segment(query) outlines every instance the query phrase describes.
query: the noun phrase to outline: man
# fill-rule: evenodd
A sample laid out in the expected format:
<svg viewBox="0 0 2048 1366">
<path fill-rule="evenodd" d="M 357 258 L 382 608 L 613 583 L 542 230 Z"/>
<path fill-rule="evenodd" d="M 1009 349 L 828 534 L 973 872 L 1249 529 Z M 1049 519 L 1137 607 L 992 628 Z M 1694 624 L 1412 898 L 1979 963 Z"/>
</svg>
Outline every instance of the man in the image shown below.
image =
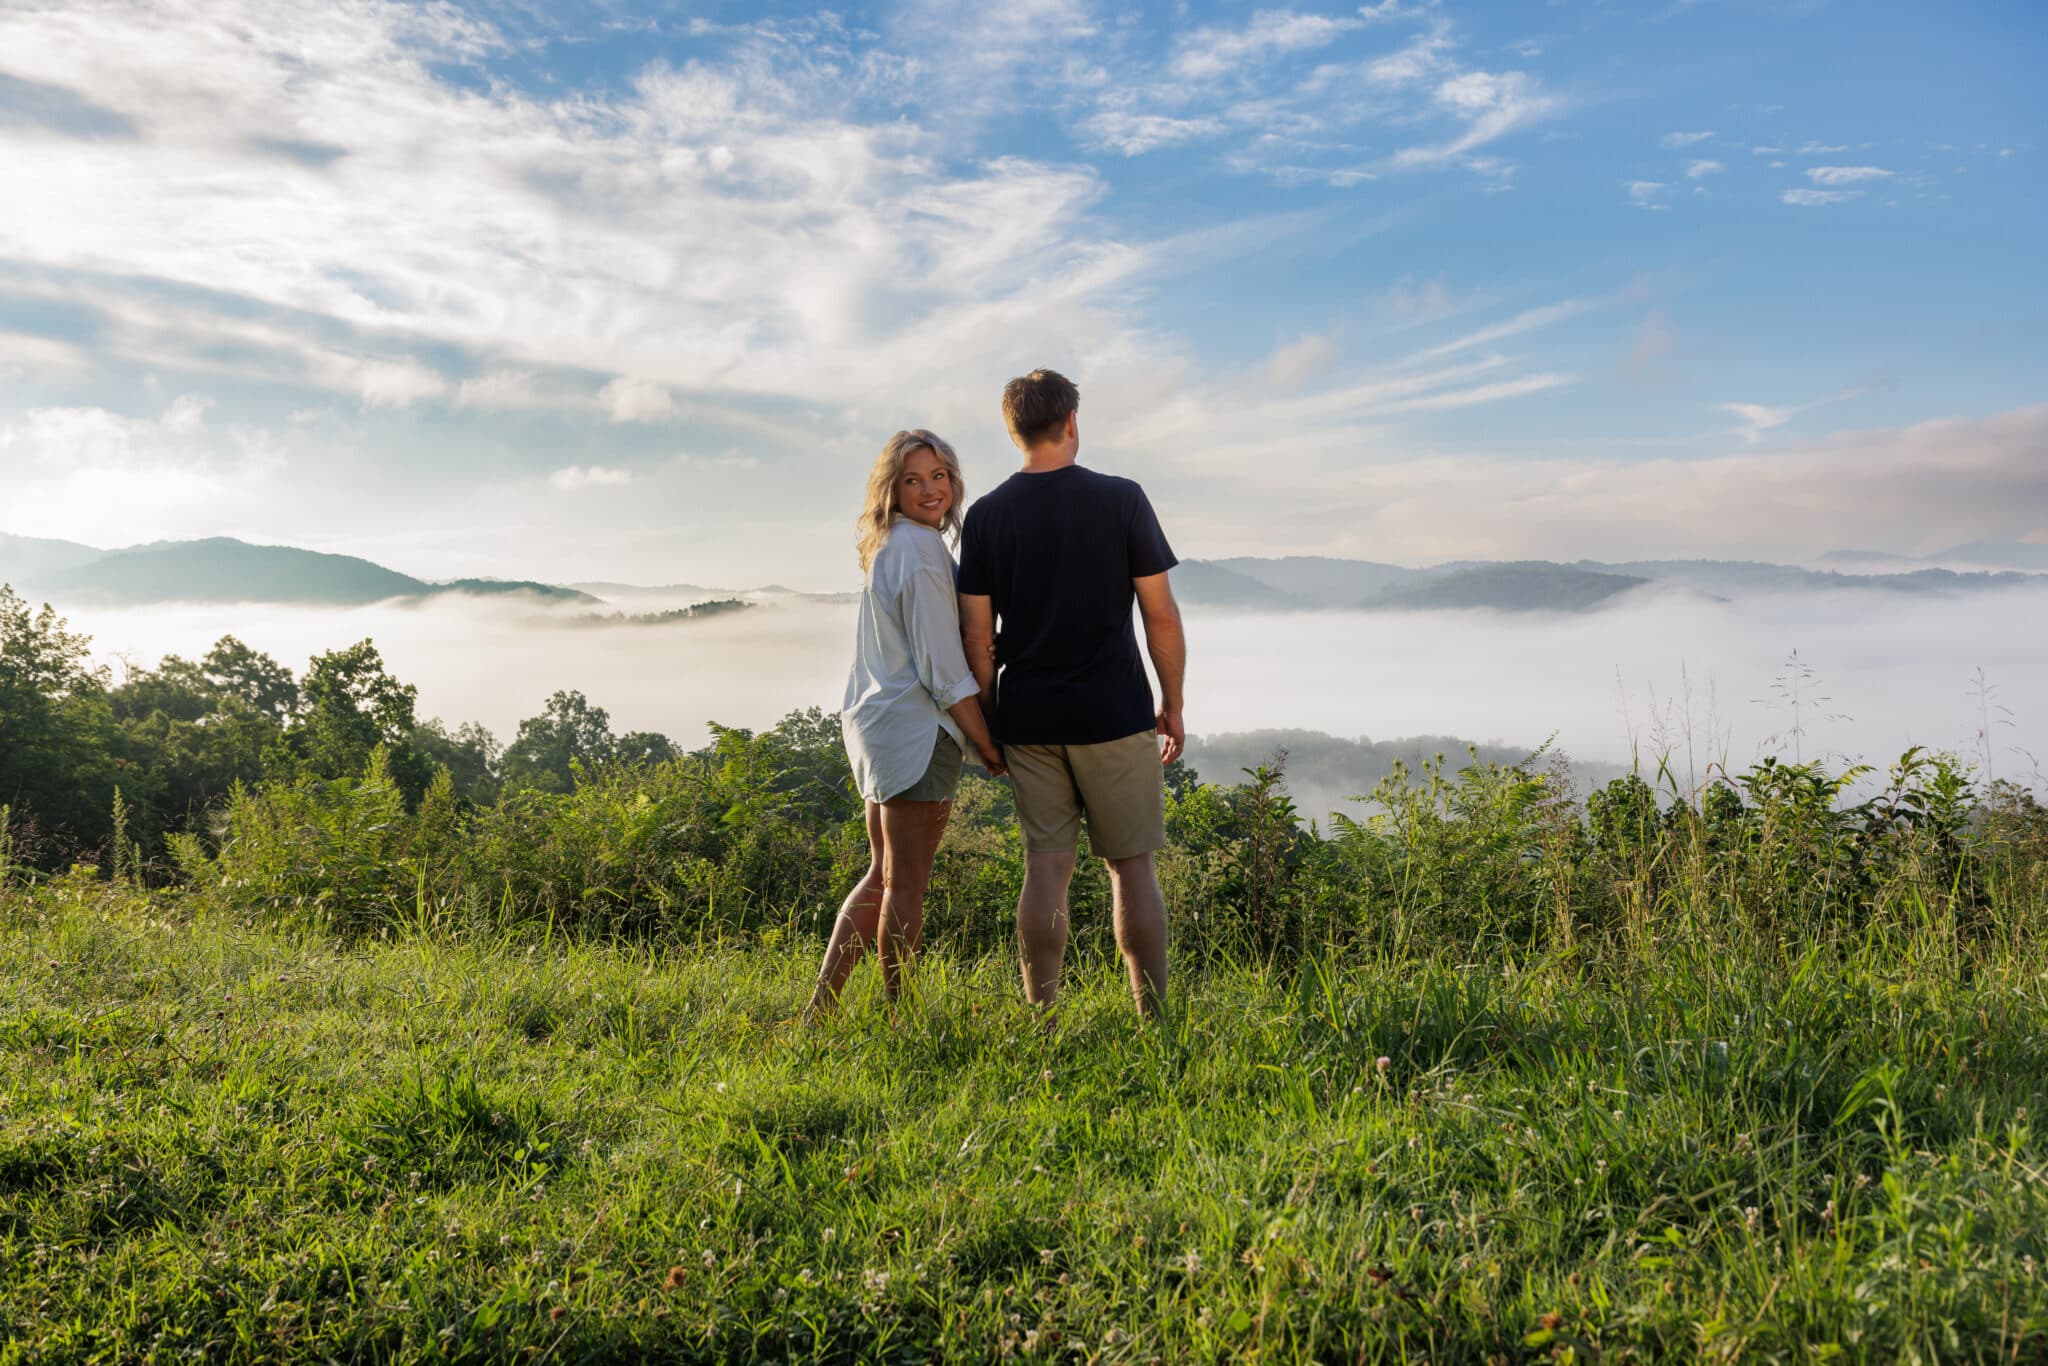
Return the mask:
<svg viewBox="0 0 2048 1366">
<path fill-rule="evenodd" d="M 975 503 L 966 516 L 958 585 L 968 658 L 984 696 L 996 698 L 996 738 L 1003 747 L 1026 849 L 1026 873 L 1018 911 L 1019 945 L 1026 998 L 1049 1013 L 1054 1003 L 1067 934 L 1067 894 L 1084 814 L 1093 852 L 1107 861 L 1113 893 L 1115 933 L 1139 1012 L 1153 1018 L 1163 1009 L 1167 981 L 1166 916 L 1153 856 L 1165 844 L 1162 766 L 1182 753 L 1185 641 L 1166 572 L 1177 562 L 1142 489 L 1132 481 L 1078 467 L 1078 389 L 1056 371 L 1038 370 L 1007 383 L 1001 404 L 1010 435 L 1023 454 L 1023 468 Z M 1132 626 L 1135 597 L 1162 694 L 1155 708 Z"/>
</svg>

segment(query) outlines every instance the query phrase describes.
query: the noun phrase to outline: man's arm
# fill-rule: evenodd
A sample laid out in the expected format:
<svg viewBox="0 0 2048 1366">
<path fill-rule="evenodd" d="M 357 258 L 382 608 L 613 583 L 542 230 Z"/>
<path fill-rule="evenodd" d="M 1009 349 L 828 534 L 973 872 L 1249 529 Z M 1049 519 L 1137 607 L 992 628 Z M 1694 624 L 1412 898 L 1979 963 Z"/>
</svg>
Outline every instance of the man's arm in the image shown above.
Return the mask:
<svg viewBox="0 0 2048 1366">
<path fill-rule="evenodd" d="M 992 720 L 996 693 L 995 616 L 990 596 L 962 593 L 958 598 L 963 644 L 969 668 L 978 683 L 985 715 Z"/>
<path fill-rule="evenodd" d="M 1160 683 L 1161 695 L 1156 727 L 1162 739 L 1162 763 L 1170 763 L 1181 755 L 1186 740 L 1182 713 L 1186 647 L 1180 612 L 1165 572 L 1132 580 L 1145 632 L 1148 650 Z M 970 647 L 970 665 L 975 655 Z"/>
</svg>

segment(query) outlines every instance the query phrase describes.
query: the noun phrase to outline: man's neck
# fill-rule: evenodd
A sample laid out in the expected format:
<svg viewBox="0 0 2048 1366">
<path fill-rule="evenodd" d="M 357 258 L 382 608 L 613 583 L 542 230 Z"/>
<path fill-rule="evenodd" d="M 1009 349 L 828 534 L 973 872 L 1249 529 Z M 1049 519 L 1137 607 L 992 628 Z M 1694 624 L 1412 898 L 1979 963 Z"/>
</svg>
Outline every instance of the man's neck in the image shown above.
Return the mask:
<svg viewBox="0 0 2048 1366">
<path fill-rule="evenodd" d="M 1078 450 L 1068 448 L 1063 445 L 1045 445 L 1024 450 L 1022 472 L 1034 474 L 1053 472 L 1077 464 Z"/>
</svg>

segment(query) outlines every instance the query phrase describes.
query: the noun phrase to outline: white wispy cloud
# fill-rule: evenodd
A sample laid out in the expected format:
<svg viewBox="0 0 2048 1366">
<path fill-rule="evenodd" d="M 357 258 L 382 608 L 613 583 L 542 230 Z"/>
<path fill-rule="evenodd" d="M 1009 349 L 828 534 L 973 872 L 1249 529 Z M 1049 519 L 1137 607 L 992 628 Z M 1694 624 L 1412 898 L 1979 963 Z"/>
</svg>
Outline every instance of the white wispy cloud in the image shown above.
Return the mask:
<svg viewBox="0 0 2048 1366">
<path fill-rule="evenodd" d="M 1636 207 L 1648 209 L 1662 209 L 1669 207 L 1660 200 L 1669 187 L 1663 182 L 1644 180 L 1625 181 L 1625 187 L 1630 203 Z"/>
<path fill-rule="evenodd" d="M 1688 162 L 1684 172 L 1688 178 L 1697 180 L 1707 176 L 1723 172 L 1727 169 L 1724 163 L 1709 159 L 1699 159 Z"/>
<path fill-rule="evenodd" d="M 1753 403 L 1725 402 L 1718 405 L 1722 410 L 1732 413 L 1741 420 L 1741 425 L 1731 433 L 1747 444 L 1754 444 L 1765 434 L 1788 423 L 1799 410 L 1795 407 L 1775 407 Z"/>
<path fill-rule="evenodd" d="M 207 396 L 187 394 L 175 398 L 158 421 L 164 432 L 182 435 L 197 432 L 203 427 L 207 410 L 214 406 L 215 400 Z"/>
<path fill-rule="evenodd" d="M 1819 166 L 1806 169 L 1805 174 L 1817 184 L 1833 186 L 1891 177 L 1895 173 L 1887 169 L 1871 166 Z"/>
<path fill-rule="evenodd" d="M 1869 384 L 1858 384 L 1839 389 L 1823 397 L 1800 404 L 1776 406 L 1742 402 L 1724 402 L 1716 405 L 1722 410 L 1733 414 L 1740 419 L 1739 425 L 1727 432 L 1747 445 L 1754 444 L 1766 434 L 1785 425 L 1799 415 L 1860 397 L 1884 386 Z"/>
<path fill-rule="evenodd" d="M 1396 50 L 1374 57 L 1363 64 L 1361 73 L 1368 82 L 1381 86 L 1400 87 L 1421 83 L 1442 72 L 1448 63 L 1454 45 L 1447 27 L 1437 26 L 1412 39 Z"/>
<path fill-rule="evenodd" d="M 1336 339 L 1328 334 L 1309 334 L 1280 345 L 1268 358 L 1265 369 L 1273 384 L 1286 389 L 1298 389 L 1327 369 L 1336 355 Z"/>
<path fill-rule="evenodd" d="M 1367 23 L 1363 16 L 1337 17 L 1286 10 L 1260 10 L 1241 28 L 1203 27 L 1180 39 L 1170 63 L 1171 72 L 1184 79 L 1203 80 L 1236 71 L 1245 63 L 1271 55 L 1302 52 L 1326 46 L 1347 32 L 1361 28 Z"/>
<path fill-rule="evenodd" d="M 1226 131 L 1229 125 L 1219 117 L 1175 117 L 1163 114 L 1135 112 L 1124 108 L 1103 108 L 1081 120 L 1080 129 L 1093 144 L 1129 156 L 1138 156 L 1165 146 L 1214 137 Z"/>
<path fill-rule="evenodd" d="M 620 377 L 611 381 L 600 391 L 599 400 L 614 422 L 661 422 L 675 417 L 679 410 L 673 395 L 663 384 L 651 380 L 625 377 Z"/>
<path fill-rule="evenodd" d="M 1387 161 L 1400 170 L 1439 166 L 1466 158 L 1469 153 L 1555 113 L 1561 106 L 1559 99 L 1545 91 L 1534 78 L 1520 71 L 1497 73 L 1470 69 L 1441 81 L 1434 93 L 1436 105 L 1462 122 L 1462 129 L 1444 142 L 1400 148 Z"/>
<path fill-rule="evenodd" d="M 566 492 L 595 487 L 616 487 L 632 482 L 633 476 L 630 470 L 616 467 L 571 465 L 554 471 L 548 477 L 549 484 L 557 490 Z"/>
<path fill-rule="evenodd" d="M 1713 138 L 1716 134 L 1711 130 L 1704 131 L 1676 131 L 1665 134 L 1659 141 L 1664 148 L 1680 148 L 1689 147 Z"/>
<path fill-rule="evenodd" d="M 1789 205 L 1804 207 L 1819 207 L 1847 202 L 1861 197 L 1863 192 L 1859 190 L 1819 190 L 1801 187 L 1784 190 L 1780 200 Z"/>
<path fill-rule="evenodd" d="M 1556 303 L 1526 310 L 1506 320 L 1468 333 L 1446 342 L 1417 351 L 1407 358 L 1408 363 L 1427 363 L 1476 347 L 1487 345 L 1551 325 L 1585 311 L 1589 305 L 1584 300 L 1564 300 Z"/>
</svg>

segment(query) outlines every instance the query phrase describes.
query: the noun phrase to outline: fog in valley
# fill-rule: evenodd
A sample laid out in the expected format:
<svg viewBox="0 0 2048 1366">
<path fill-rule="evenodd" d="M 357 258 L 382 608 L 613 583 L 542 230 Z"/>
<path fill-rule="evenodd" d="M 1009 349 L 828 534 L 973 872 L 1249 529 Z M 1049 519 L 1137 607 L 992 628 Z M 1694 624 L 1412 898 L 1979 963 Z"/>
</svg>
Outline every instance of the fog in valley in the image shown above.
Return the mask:
<svg viewBox="0 0 2048 1366">
<path fill-rule="evenodd" d="M 1574 613 L 1186 610 L 1190 649 L 1187 725 L 1199 736 L 1283 729 L 1386 741 L 1412 736 L 1453 737 L 1520 750 L 1551 742 L 1596 777 L 1640 755 L 1647 772 L 1666 751 L 1680 780 L 1703 780 L 1710 762 L 1741 769 L 1767 753 L 1887 763 L 1909 744 L 1956 750 L 2000 776 L 2042 787 L 2048 725 L 2048 589 L 2032 587 L 1954 597 L 1877 592 L 1759 596 L 1727 602 L 1653 586 L 1598 610 Z M 686 748 L 703 743 L 710 721 L 760 729 L 797 707 L 837 707 L 852 635 L 852 603 L 764 592 L 744 611 L 667 624 L 590 624 L 585 609 L 463 596 L 344 609 L 233 605 L 69 609 L 74 627 L 92 634 L 96 657 L 114 667 L 154 665 L 167 651 L 195 657 L 228 633 L 302 671 L 312 654 L 373 637 L 393 674 L 419 688 L 419 716 L 484 723 L 504 741 L 558 689 L 578 689 L 609 712 L 615 730 L 661 730 Z M 1323 816 L 1386 765 L 1360 753 L 1355 761 L 1334 757 L 1313 774 L 1304 755 L 1294 786 L 1306 814 Z M 1205 778 L 1230 780 L 1262 743 L 1240 739 L 1190 753 Z M 604 609 L 641 613 L 703 601 L 713 592 L 612 592 Z"/>
</svg>

